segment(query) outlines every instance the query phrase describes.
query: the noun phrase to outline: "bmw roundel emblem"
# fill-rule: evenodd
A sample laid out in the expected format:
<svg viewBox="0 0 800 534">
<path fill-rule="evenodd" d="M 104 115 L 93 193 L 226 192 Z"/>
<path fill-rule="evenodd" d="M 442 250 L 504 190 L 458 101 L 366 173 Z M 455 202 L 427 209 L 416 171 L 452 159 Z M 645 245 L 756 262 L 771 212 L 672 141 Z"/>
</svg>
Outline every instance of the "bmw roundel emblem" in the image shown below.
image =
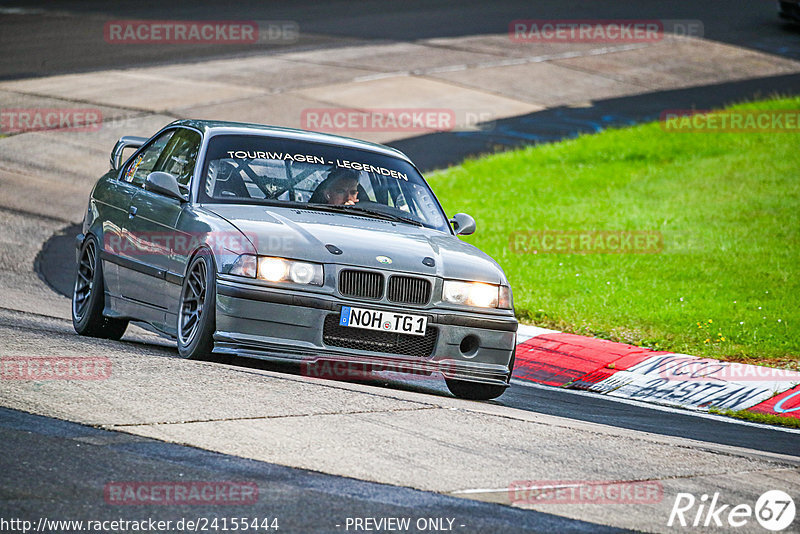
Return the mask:
<svg viewBox="0 0 800 534">
<path fill-rule="evenodd" d="M 392 259 L 386 256 L 377 256 L 376 259 L 379 262 L 385 264 L 390 264 L 392 263 Z"/>
</svg>

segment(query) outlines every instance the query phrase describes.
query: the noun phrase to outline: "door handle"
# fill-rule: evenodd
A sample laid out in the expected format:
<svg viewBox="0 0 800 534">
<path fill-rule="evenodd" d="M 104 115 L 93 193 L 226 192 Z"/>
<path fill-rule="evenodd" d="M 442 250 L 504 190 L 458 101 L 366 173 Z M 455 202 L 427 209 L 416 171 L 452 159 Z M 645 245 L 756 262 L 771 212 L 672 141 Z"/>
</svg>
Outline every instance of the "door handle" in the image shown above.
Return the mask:
<svg viewBox="0 0 800 534">
<path fill-rule="evenodd" d="M 137 212 L 137 207 L 135 206 L 131 206 L 129 209 L 129 219 L 130 219 L 134 218 Z"/>
</svg>

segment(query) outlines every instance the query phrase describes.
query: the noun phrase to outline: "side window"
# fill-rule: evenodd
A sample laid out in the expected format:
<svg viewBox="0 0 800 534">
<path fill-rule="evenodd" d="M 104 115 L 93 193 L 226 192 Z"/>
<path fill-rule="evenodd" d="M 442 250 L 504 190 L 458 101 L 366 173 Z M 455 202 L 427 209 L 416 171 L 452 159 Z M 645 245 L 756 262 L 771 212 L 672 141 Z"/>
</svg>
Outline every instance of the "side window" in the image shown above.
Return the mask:
<svg viewBox="0 0 800 534">
<path fill-rule="evenodd" d="M 167 172 L 176 176 L 178 182 L 184 190 L 188 190 L 188 185 L 195 167 L 201 139 L 199 134 L 194 131 L 186 129 L 179 129 L 172 137 L 158 159 L 153 170 Z"/>
<path fill-rule="evenodd" d="M 122 179 L 127 182 L 140 186 L 144 184 L 146 178 L 154 169 L 159 157 L 167 144 L 175 132 L 175 130 L 169 130 L 158 137 L 128 163 L 122 174 Z"/>
</svg>

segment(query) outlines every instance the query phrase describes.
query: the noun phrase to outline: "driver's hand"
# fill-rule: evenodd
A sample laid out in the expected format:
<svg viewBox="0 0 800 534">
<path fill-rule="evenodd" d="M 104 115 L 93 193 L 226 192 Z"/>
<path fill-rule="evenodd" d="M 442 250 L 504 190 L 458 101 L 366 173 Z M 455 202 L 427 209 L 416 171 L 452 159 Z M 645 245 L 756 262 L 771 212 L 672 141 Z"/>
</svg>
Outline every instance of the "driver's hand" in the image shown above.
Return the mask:
<svg viewBox="0 0 800 534">
<path fill-rule="evenodd" d="M 357 201 L 349 200 L 345 202 L 344 205 L 354 205 L 358 202 Z"/>
</svg>

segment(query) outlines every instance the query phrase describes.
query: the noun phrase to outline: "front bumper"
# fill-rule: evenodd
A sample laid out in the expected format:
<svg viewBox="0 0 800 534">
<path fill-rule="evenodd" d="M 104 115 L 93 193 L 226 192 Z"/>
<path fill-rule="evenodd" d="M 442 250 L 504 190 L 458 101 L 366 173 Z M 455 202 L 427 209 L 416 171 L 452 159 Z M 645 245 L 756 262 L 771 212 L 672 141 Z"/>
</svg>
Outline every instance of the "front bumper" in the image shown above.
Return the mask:
<svg viewBox="0 0 800 534">
<path fill-rule="evenodd" d="M 343 362 L 366 365 L 422 375 L 441 373 L 445 378 L 465 380 L 497 385 L 507 385 L 510 377 L 518 323 L 512 316 L 485 316 L 481 314 L 416 308 L 343 300 L 335 296 L 267 288 L 218 278 L 215 343 L 214 352 L 274 360 L 300 362 L 308 370 L 317 369 L 318 362 Z M 373 309 L 428 316 L 428 333 L 427 337 L 398 334 L 410 338 L 396 345 L 380 341 L 398 335 L 344 327 L 337 331 L 333 330 L 343 305 L 354 305 Z"/>
</svg>

